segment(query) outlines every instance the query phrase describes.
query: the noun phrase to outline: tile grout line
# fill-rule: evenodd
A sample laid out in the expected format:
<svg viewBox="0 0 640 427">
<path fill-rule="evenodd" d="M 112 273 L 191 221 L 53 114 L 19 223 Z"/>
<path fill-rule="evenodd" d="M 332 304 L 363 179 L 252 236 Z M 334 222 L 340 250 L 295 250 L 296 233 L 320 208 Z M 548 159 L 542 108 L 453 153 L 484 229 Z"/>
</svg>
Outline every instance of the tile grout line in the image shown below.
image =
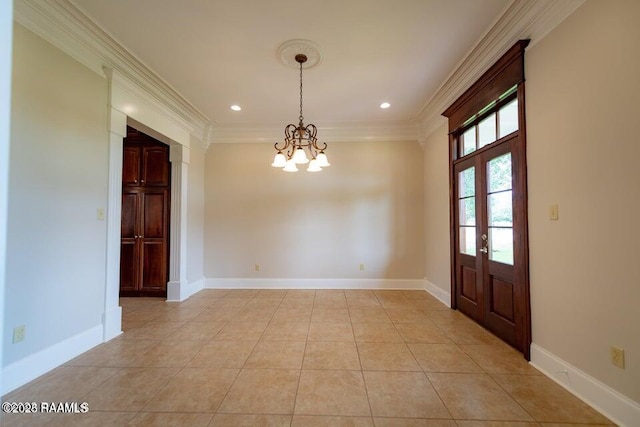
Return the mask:
<svg viewBox="0 0 640 427">
<path fill-rule="evenodd" d="M 369 407 L 371 419 L 373 424 L 375 425 L 374 415 L 372 407 L 371 398 L 370 398 L 366 380 L 364 374 L 364 369 L 361 358 L 360 353 L 360 349 L 357 341 L 355 335 L 355 331 L 353 327 L 353 321 L 351 322 L 352 330 L 354 337 L 354 342 L 356 346 L 356 350 L 357 352 L 360 365 L 360 373 L 363 380 L 364 387 L 367 400 Z M 380 302 L 374 292 L 374 296 L 379 304 Z M 351 314 L 349 310 L 350 319 L 351 318 Z"/>
<path fill-rule="evenodd" d="M 311 328 L 311 320 L 313 317 L 313 311 L 314 309 L 316 292 L 314 292 L 313 302 L 311 306 L 311 313 L 309 327 L 307 331 L 307 336 L 305 342 L 305 346 L 303 352 L 303 358 L 300 366 L 300 370 L 298 378 L 298 382 L 296 388 L 294 396 L 294 403 L 291 416 L 290 427 L 293 423 L 293 419 L 295 415 L 295 411 L 297 403 L 297 399 L 302 378 L 302 372 L 304 365 L 304 361 L 306 357 L 306 353 L 307 345 L 309 341 L 309 336 Z"/>
<path fill-rule="evenodd" d="M 211 420 L 209 424 L 211 425 L 215 419 L 219 412 L 218 412 L 226 399 L 230 391 L 233 387 L 237 381 L 242 371 L 244 366 L 257 345 L 261 337 L 264 332 L 264 329 L 262 333 L 254 345 L 251 352 L 244 361 L 243 366 L 239 368 L 237 374 L 217 406 L 214 412 L 214 415 Z M 233 317 L 226 323 L 230 323 Z M 255 298 L 255 296 L 250 299 L 251 300 Z M 241 307 L 242 308 L 246 307 L 246 303 L 245 306 Z"/>
</svg>

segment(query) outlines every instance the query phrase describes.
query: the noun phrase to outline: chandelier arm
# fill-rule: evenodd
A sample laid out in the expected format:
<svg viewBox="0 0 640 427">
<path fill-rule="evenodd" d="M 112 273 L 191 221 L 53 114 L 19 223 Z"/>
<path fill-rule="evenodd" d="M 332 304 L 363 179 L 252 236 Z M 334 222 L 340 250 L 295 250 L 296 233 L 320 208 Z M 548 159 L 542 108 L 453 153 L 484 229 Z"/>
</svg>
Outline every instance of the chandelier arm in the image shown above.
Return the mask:
<svg viewBox="0 0 640 427">
<path fill-rule="evenodd" d="M 289 145 L 289 149 L 287 151 L 286 155 L 288 160 L 290 160 L 292 158 L 295 148 L 296 147 L 290 146 Z"/>
<path fill-rule="evenodd" d="M 309 143 L 309 149 L 312 159 L 315 159 L 317 157 L 318 151 L 315 149 L 314 144 Z"/>
</svg>

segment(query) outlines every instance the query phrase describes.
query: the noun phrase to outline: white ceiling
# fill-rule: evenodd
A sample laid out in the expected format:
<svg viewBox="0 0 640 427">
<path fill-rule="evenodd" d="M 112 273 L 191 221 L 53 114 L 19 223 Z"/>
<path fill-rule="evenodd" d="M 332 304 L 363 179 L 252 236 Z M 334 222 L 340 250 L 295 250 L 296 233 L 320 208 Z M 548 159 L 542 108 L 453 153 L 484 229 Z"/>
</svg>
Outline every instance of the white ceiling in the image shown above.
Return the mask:
<svg viewBox="0 0 640 427">
<path fill-rule="evenodd" d="M 74 4 L 216 124 L 243 125 L 282 125 L 296 120 L 298 115 L 298 71 L 284 66 L 277 58 L 276 52 L 280 44 L 291 39 L 306 39 L 318 43 L 325 57 L 318 67 L 304 71 L 304 114 L 307 122 L 318 124 L 405 122 L 415 119 L 443 82 L 512 1 L 508 0 L 193 0 L 73 0 Z M 231 104 L 239 104 L 244 109 L 238 113 L 228 109 Z M 382 111 L 378 105 L 384 101 L 391 102 L 391 108 Z"/>
</svg>

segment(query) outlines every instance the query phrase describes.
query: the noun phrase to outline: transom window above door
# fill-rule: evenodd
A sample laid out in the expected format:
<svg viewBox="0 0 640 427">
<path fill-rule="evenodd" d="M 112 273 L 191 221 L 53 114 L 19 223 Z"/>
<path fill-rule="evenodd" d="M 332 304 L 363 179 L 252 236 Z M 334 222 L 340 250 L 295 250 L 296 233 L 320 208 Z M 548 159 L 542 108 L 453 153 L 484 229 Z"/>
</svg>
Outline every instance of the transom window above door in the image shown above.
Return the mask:
<svg viewBox="0 0 640 427">
<path fill-rule="evenodd" d="M 496 100 L 492 102 L 466 121 L 463 125 L 466 128 L 460 136 L 458 146 L 459 151 L 458 158 L 463 157 L 499 140 L 504 137 L 509 135 L 519 129 L 518 114 L 518 100 L 515 93 L 518 86 L 514 86 L 503 94 Z"/>
</svg>

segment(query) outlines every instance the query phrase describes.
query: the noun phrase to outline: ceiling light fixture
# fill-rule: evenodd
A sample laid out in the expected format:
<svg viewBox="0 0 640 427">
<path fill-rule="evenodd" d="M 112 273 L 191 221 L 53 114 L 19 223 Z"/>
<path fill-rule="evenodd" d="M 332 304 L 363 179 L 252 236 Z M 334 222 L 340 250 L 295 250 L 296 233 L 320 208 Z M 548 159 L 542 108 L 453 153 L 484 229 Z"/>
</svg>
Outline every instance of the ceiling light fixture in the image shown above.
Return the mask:
<svg viewBox="0 0 640 427">
<path fill-rule="evenodd" d="M 304 125 L 302 87 L 302 71 L 303 65 L 308 59 L 306 55 L 298 53 L 295 57 L 295 61 L 299 63 L 300 75 L 300 108 L 299 121 L 298 125 L 290 124 L 285 127 L 285 134 L 284 145 L 279 147 L 277 142 L 273 145 L 277 152 L 271 166 L 282 168 L 287 172 L 298 172 L 297 165 L 309 163 L 307 171 L 312 172 L 317 172 L 321 171 L 323 167 L 328 167 L 330 164 L 324 151 L 328 147 L 325 142 L 321 147 L 316 140 L 317 130 L 316 126 L 312 124 Z M 305 150 L 309 151 L 310 161 Z"/>
<path fill-rule="evenodd" d="M 230 108 L 231 110 L 236 111 L 240 111 L 243 109 L 238 105 L 231 105 Z"/>
<path fill-rule="evenodd" d="M 380 108 L 382 109 L 386 109 L 390 107 L 391 105 L 391 104 L 387 102 L 384 102 L 380 104 Z"/>
</svg>

